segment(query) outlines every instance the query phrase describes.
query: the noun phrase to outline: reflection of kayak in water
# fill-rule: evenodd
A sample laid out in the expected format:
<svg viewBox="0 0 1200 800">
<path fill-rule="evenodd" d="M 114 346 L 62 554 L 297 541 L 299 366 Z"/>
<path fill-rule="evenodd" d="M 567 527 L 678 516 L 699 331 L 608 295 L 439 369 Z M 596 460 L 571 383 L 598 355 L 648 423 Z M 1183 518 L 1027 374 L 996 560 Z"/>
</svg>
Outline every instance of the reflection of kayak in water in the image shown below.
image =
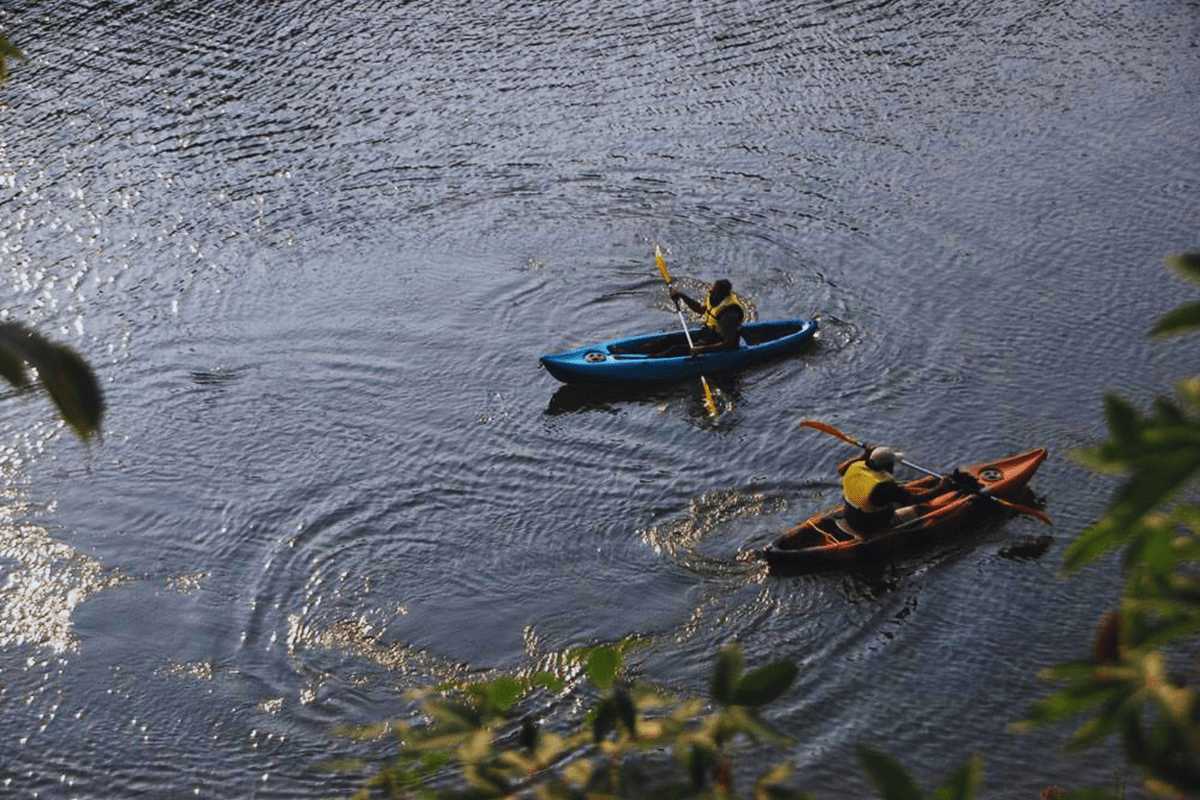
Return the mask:
<svg viewBox="0 0 1200 800">
<path fill-rule="evenodd" d="M 968 481 L 977 481 L 977 486 L 950 485 L 944 492 L 923 503 L 898 510 L 890 526 L 873 535 L 861 537 L 846 524 L 842 505 L 820 512 L 780 535 L 768 546 L 755 552 L 757 556 L 766 561 L 773 573 L 847 567 L 894 556 L 935 541 L 949 539 L 969 531 L 971 526 L 987 516 L 1006 512 L 1008 506 L 993 500 L 989 496 L 1011 503 L 1017 501 L 1049 451 L 1039 448 L 1018 455 L 961 468 Z M 906 489 L 917 492 L 929 489 L 937 484 L 939 478 L 928 476 L 903 484 Z"/>
<path fill-rule="evenodd" d="M 560 353 L 541 355 L 540 362 L 556 379 L 569 383 L 654 382 L 692 379 L 740 370 L 796 352 L 813 338 L 819 327 L 817 320 L 796 319 L 752 322 L 742 326 L 740 346 L 735 350 L 705 353 L 697 356 L 654 357 L 654 354 L 681 348 L 686 352 L 687 344 L 683 331 L 645 334 L 613 340 Z"/>
</svg>

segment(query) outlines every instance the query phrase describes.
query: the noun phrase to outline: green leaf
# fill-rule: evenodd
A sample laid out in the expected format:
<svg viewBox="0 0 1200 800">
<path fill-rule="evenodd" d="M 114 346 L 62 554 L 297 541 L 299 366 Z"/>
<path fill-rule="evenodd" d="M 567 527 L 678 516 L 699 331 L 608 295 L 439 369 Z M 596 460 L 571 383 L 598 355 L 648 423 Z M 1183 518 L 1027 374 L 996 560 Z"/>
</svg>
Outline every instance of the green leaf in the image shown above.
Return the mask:
<svg viewBox="0 0 1200 800">
<path fill-rule="evenodd" d="M 752 708 L 734 705 L 728 708 L 721 716 L 723 732 L 727 740 L 737 734 L 743 734 L 755 741 L 769 741 L 781 746 L 790 745 L 791 739 L 756 717 Z"/>
<path fill-rule="evenodd" d="M 983 758 L 979 753 L 975 753 L 935 791 L 931 800 L 974 800 L 978 794 L 982 784 L 983 772 Z"/>
<path fill-rule="evenodd" d="M 1163 337 L 1184 333 L 1200 328 L 1200 303 L 1180 307 L 1161 317 L 1151 330 L 1151 335 Z"/>
<path fill-rule="evenodd" d="M 5 332 L 0 329 L 0 377 L 4 378 L 8 383 L 19 390 L 25 390 L 28 386 L 29 380 L 24 359 L 9 343 L 6 339 Z"/>
<path fill-rule="evenodd" d="M 785 762 L 773 767 L 758 777 L 755 782 L 753 793 L 753 800 L 815 800 L 811 794 L 792 789 L 784 784 L 793 772 L 792 764 Z"/>
<path fill-rule="evenodd" d="M 90 367 L 80 356 L 65 346 L 47 343 L 47 347 L 38 354 L 39 358 L 33 362 L 46 389 L 65 420 L 81 438 L 85 439 L 99 432 L 104 410 L 103 397 L 97 381 Z"/>
<path fill-rule="evenodd" d="M 476 729 L 482 725 L 483 720 L 478 709 L 469 704 L 452 701 L 434 701 L 427 702 L 426 709 L 439 725 L 443 726 L 452 732 Z"/>
<path fill-rule="evenodd" d="M 637 735 L 637 710 L 633 699 L 625 689 L 618 688 L 609 696 L 603 699 L 595 708 L 592 723 L 592 731 L 593 741 L 599 742 L 616 731 L 619 723 L 632 737 Z"/>
<path fill-rule="evenodd" d="M 1200 634 L 1200 617 L 1194 611 L 1192 615 L 1172 622 L 1158 625 L 1144 633 L 1140 636 L 1136 644 L 1142 647 L 1150 647 L 1159 648 L 1197 638 Z"/>
<path fill-rule="evenodd" d="M 1140 538 L 1137 555 L 1137 559 L 1147 571 L 1157 579 L 1164 580 L 1170 576 L 1174 570 L 1177 560 L 1174 544 L 1175 536 L 1173 530 L 1165 526 L 1146 526 L 1146 536 Z"/>
<path fill-rule="evenodd" d="M 1064 682 L 1090 680 L 1094 678 L 1097 667 L 1095 660 L 1075 660 L 1055 664 L 1040 671 L 1039 675 L 1043 680 Z"/>
<path fill-rule="evenodd" d="M 9 42 L 7 38 L 0 34 L 0 79 L 6 77 L 8 71 L 7 60 L 13 58 L 20 59 L 24 59 L 24 56 L 20 50 Z"/>
<path fill-rule="evenodd" d="M 477 764 L 469 764 L 464 771 L 464 775 L 475 784 L 474 788 L 468 790 L 465 800 L 486 800 L 490 798 L 499 798 L 511 794 L 511 784 L 504 772 L 489 766 Z"/>
<path fill-rule="evenodd" d="M 919 788 L 895 759 L 881 752 L 859 745 L 858 755 L 869 776 L 885 800 L 921 800 L 922 794 Z"/>
<path fill-rule="evenodd" d="M 553 692 L 561 692 L 566 686 L 566 681 L 562 678 L 552 673 L 544 671 L 532 673 L 527 680 L 529 688 L 541 687 Z"/>
<path fill-rule="evenodd" d="M 512 678 L 502 677 L 486 683 L 484 687 L 485 695 L 489 706 L 497 712 L 504 715 L 522 694 L 524 690 L 523 684 Z"/>
<path fill-rule="evenodd" d="M 1121 520 L 1116 519 L 1110 515 L 1079 533 L 1068 545 L 1063 554 L 1063 570 L 1068 573 L 1074 572 L 1121 545 L 1130 534 L 1129 527 Z"/>
<path fill-rule="evenodd" d="M 790 660 L 779 660 L 751 672 L 737 682 L 730 704 L 743 706 L 758 707 L 773 701 L 786 691 L 799 673 L 799 668 Z"/>
<path fill-rule="evenodd" d="M 519 744 L 527 751 L 531 752 L 535 750 L 538 742 L 539 734 L 539 729 L 537 724 L 530 716 L 526 715 L 521 719 L 518 737 Z"/>
<path fill-rule="evenodd" d="M 603 797 L 612 795 L 614 791 L 615 770 L 601 766 L 597 766 L 588 772 L 586 783 L 582 792 L 572 791 L 569 800 L 583 800 L 588 797 L 596 796 Z"/>
<path fill-rule="evenodd" d="M 1142 426 L 1135 409 L 1123 399 L 1110 393 L 1105 399 L 1106 417 L 1112 436 L 1112 441 L 1118 443 L 1126 442 L 1137 439 Z"/>
<path fill-rule="evenodd" d="M 1167 257 L 1165 262 L 1186 277 L 1196 281 L 1200 281 L 1200 251 L 1193 251 Z"/>
<path fill-rule="evenodd" d="M 1122 489 L 1110 512 L 1133 521 L 1167 501 L 1200 471 L 1200 447 L 1191 448 L 1187 447 L 1156 453 L 1154 464 L 1140 471 Z"/>
<path fill-rule="evenodd" d="M 4 36 L 0 34 L 0 56 L 7 58 L 13 57 L 18 58 L 25 58 L 20 50 L 15 46 Z"/>
<path fill-rule="evenodd" d="M 1176 390 L 1183 402 L 1192 409 L 1196 411 L 1200 411 L 1200 376 L 1195 376 L 1182 379 L 1176 382 Z"/>
<path fill-rule="evenodd" d="M 616 727 L 617 711 L 616 704 L 612 698 L 605 698 L 596 707 L 592 724 L 593 741 L 598 743 L 606 738 L 609 734 L 614 732 Z"/>
<path fill-rule="evenodd" d="M 687 768 L 693 789 L 702 790 L 706 788 L 708 781 L 708 776 L 716 769 L 718 762 L 716 753 L 707 747 L 693 746 L 690 750 L 687 757 Z"/>
<path fill-rule="evenodd" d="M 84 439 L 99 433 L 104 407 L 103 397 L 95 376 L 87 362 L 69 348 L 49 341 L 34 332 L 14 323 L 0 323 L 0 373 L 9 383 L 20 388 L 26 385 L 27 379 L 21 361 L 36 368 L 42 385 L 58 408 L 64 420 Z"/>
<path fill-rule="evenodd" d="M 1158 427 L 1173 427 L 1178 426 L 1186 429 L 1190 423 L 1178 406 L 1166 398 L 1160 397 L 1155 399 L 1154 404 L 1155 412 L 1153 418 L 1154 425 Z"/>
<path fill-rule="evenodd" d="M 771 767 L 768 771 L 761 774 L 755 781 L 755 795 L 756 799 L 761 800 L 761 793 L 769 787 L 782 786 L 791 776 L 793 772 L 793 765 L 788 762 L 784 762 Z"/>
<path fill-rule="evenodd" d="M 713 701 L 721 705 L 730 705 L 733 701 L 734 689 L 741 677 L 744 664 L 739 647 L 735 644 L 726 647 L 720 652 L 714 671 L 711 683 L 711 697 Z"/>
<path fill-rule="evenodd" d="M 421 774 L 426 775 L 434 774 L 447 766 L 450 762 L 450 758 L 446 753 L 433 752 L 422 754 L 419 763 Z"/>
<path fill-rule="evenodd" d="M 637 737 L 637 713 L 635 704 L 629 693 L 622 688 L 618 688 L 613 695 L 617 717 L 631 736 Z"/>
<path fill-rule="evenodd" d="M 1085 680 L 1040 700 L 1034 704 L 1024 721 L 1024 728 L 1055 722 L 1082 714 L 1095 706 L 1103 704 L 1117 705 L 1124 700 L 1135 695 L 1138 688 L 1135 682 L 1125 681 L 1112 682 L 1092 680 Z"/>
<path fill-rule="evenodd" d="M 1064 554 L 1064 567 L 1069 573 L 1115 547 L 1130 542 L 1142 542 L 1144 538 L 1154 535 L 1154 529 L 1141 522 L 1145 515 L 1168 501 L 1200 472 L 1200 447 L 1171 448 L 1168 452 L 1155 455 L 1154 463 L 1146 469 L 1140 471 L 1122 488 L 1107 515 L 1094 525 L 1086 529 L 1069 544 Z"/>
<path fill-rule="evenodd" d="M 622 661 L 622 655 L 618 649 L 607 647 L 595 649 L 589 653 L 587 661 L 587 669 L 589 677 L 596 686 L 603 690 L 609 689 L 613 684 L 619 671 Z"/>
<path fill-rule="evenodd" d="M 1118 702 L 1114 699 L 1097 710 L 1096 716 L 1089 718 L 1072 733 L 1063 747 L 1064 752 L 1071 753 L 1080 752 L 1095 745 L 1126 728 L 1136 697 L 1132 694 Z M 1133 716 L 1136 720 L 1136 711 Z"/>
</svg>

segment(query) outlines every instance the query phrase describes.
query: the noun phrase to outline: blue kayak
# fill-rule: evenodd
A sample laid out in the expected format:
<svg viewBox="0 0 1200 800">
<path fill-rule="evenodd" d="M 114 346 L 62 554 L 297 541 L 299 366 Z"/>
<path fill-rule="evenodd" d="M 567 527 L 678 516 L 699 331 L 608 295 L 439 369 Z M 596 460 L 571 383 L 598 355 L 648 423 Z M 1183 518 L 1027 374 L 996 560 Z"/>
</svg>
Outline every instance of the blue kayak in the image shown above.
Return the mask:
<svg viewBox="0 0 1200 800">
<path fill-rule="evenodd" d="M 746 323 L 742 329 L 739 349 L 694 356 L 658 357 L 654 355 L 673 348 L 687 347 L 683 330 L 638 335 L 609 341 L 560 353 L 542 355 L 539 362 L 557 379 L 566 383 L 615 383 L 676 381 L 737 371 L 795 352 L 811 340 L 819 328 L 817 320 L 791 319 Z"/>
</svg>

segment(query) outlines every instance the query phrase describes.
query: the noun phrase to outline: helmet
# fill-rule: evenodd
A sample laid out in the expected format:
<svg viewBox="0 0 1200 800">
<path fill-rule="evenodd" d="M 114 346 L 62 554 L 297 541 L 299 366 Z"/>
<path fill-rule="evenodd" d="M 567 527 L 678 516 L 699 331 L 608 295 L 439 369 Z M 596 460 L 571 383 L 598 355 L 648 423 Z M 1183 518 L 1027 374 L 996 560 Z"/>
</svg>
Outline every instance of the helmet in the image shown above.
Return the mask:
<svg viewBox="0 0 1200 800">
<path fill-rule="evenodd" d="M 871 449 L 867 458 L 868 466 L 878 469 L 892 470 L 902 459 L 902 453 L 885 446 L 878 446 Z"/>
</svg>

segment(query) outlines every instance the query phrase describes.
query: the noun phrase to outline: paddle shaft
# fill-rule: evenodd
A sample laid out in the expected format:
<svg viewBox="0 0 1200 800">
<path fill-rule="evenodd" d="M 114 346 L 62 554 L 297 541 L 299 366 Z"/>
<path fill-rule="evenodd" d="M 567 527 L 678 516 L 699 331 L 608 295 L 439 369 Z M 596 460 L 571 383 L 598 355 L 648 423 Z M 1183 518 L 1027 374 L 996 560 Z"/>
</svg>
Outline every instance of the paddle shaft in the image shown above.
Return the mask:
<svg viewBox="0 0 1200 800">
<path fill-rule="evenodd" d="M 827 424 L 814 421 L 807 420 L 800 422 L 802 426 L 809 427 L 835 436 L 847 442 L 863 449 L 867 449 L 868 444 L 854 438 Z M 916 470 L 924 473 L 927 475 L 941 478 L 942 474 L 929 469 L 906 459 L 900 459 L 900 463 L 906 464 Z"/>
<path fill-rule="evenodd" d="M 679 300 L 675 299 L 675 304 L 680 322 L 687 342 L 690 350 L 694 346 Z"/>
<path fill-rule="evenodd" d="M 672 280 L 663 255 L 660 248 L 656 246 L 655 256 L 656 258 L 656 264 L 666 284 L 670 287 Z M 681 325 L 687 342 L 690 349 L 694 347 L 693 341 L 690 335 L 690 331 L 683 313 L 679 299 L 677 297 L 673 299 Z"/>
<path fill-rule="evenodd" d="M 705 405 L 711 416 L 717 416 L 717 409 L 714 396 L 705 376 L 701 373 L 700 377 L 705 395 Z M 656 245 L 655 252 L 656 265 L 669 289 L 672 280 L 660 247 Z M 677 313 L 690 351 L 694 346 L 692 338 L 678 298 L 673 298 L 677 311 Z"/>
</svg>

